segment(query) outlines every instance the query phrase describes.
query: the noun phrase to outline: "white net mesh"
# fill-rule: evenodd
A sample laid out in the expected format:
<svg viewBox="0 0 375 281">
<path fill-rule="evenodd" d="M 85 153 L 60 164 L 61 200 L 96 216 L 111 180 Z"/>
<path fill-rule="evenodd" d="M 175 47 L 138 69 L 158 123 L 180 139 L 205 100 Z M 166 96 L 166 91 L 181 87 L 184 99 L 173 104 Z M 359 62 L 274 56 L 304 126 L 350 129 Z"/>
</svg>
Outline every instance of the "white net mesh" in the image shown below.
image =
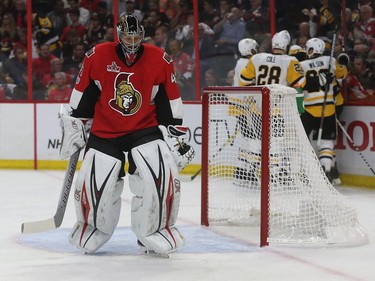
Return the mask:
<svg viewBox="0 0 375 281">
<path fill-rule="evenodd" d="M 209 91 L 208 106 L 208 153 L 207 157 L 208 169 L 207 189 L 208 195 L 208 219 L 210 223 L 227 222 L 238 224 L 259 224 L 259 216 L 261 208 L 260 198 L 261 172 L 261 143 L 265 141 L 269 142 L 269 215 L 268 220 L 269 226 L 268 243 L 287 243 L 313 245 L 345 244 L 350 245 L 367 243 L 367 234 L 358 223 L 356 210 L 328 181 L 306 135 L 298 114 L 294 89 L 282 86 L 267 86 L 270 90 L 270 113 L 269 140 L 262 138 L 262 96 L 259 88 L 250 88 L 246 92 L 230 88 Z"/>
</svg>

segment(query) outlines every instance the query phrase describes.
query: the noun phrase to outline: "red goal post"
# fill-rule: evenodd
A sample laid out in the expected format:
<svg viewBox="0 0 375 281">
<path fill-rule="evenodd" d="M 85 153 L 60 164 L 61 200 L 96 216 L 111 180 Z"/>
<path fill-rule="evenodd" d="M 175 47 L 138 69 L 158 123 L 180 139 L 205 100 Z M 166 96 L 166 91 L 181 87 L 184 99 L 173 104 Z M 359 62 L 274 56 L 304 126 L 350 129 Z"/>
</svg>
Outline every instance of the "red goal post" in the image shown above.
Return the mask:
<svg viewBox="0 0 375 281">
<path fill-rule="evenodd" d="M 202 185 L 201 224 L 206 226 L 219 224 L 252 225 L 260 226 L 260 245 L 264 246 L 270 243 L 306 246 L 355 245 L 368 242 L 367 233 L 358 222 L 356 209 L 330 184 L 321 167 L 318 159 L 304 131 L 297 109 L 294 89 L 279 85 L 269 85 L 261 87 L 210 87 L 204 89 L 202 105 Z"/>
</svg>

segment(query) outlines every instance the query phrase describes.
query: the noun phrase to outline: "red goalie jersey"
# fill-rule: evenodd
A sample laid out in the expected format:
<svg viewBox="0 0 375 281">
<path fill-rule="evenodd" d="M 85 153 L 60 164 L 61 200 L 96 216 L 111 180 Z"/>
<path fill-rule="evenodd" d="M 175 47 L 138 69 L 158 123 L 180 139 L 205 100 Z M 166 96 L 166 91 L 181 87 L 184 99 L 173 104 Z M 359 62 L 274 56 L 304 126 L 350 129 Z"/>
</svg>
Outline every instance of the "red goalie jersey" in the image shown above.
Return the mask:
<svg viewBox="0 0 375 281">
<path fill-rule="evenodd" d="M 151 45 L 143 44 L 137 54 L 136 61 L 129 67 L 125 62 L 125 57 L 120 45 L 113 42 L 99 44 L 87 52 L 70 99 L 70 105 L 73 109 L 73 116 L 81 118 L 91 118 L 95 115 L 91 129 L 95 135 L 104 138 L 113 138 L 129 134 L 138 130 L 159 125 L 182 124 L 182 102 L 175 77 L 172 59 L 161 49 Z"/>
</svg>

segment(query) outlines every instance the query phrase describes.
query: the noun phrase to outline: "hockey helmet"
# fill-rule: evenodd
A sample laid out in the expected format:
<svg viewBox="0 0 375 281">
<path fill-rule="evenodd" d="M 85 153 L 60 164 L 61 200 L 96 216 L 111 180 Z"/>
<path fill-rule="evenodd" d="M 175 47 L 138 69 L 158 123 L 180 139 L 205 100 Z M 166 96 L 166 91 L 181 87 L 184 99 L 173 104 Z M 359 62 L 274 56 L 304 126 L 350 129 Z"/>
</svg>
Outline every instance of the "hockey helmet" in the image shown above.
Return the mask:
<svg viewBox="0 0 375 281">
<path fill-rule="evenodd" d="M 291 38 L 289 33 L 286 29 L 275 34 L 272 38 L 272 49 L 280 49 L 286 51 L 291 40 Z"/>
<path fill-rule="evenodd" d="M 306 49 L 308 57 L 310 58 L 317 55 L 322 55 L 325 50 L 325 44 L 323 40 L 318 38 L 310 38 L 306 43 Z"/>
<path fill-rule="evenodd" d="M 240 40 L 238 44 L 238 49 L 242 56 L 247 56 L 257 54 L 258 44 L 255 40 L 249 38 L 245 38 L 241 40 Z"/>
<path fill-rule="evenodd" d="M 292 45 L 289 50 L 289 53 L 288 54 L 293 56 L 302 51 L 303 51 L 303 48 L 301 46 L 297 45 Z"/>
<path fill-rule="evenodd" d="M 144 29 L 143 27 L 135 15 L 125 15 L 121 16 L 117 24 L 117 32 L 118 40 L 124 50 L 130 53 L 135 53 L 139 48 L 144 38 Z"/>
</svg>

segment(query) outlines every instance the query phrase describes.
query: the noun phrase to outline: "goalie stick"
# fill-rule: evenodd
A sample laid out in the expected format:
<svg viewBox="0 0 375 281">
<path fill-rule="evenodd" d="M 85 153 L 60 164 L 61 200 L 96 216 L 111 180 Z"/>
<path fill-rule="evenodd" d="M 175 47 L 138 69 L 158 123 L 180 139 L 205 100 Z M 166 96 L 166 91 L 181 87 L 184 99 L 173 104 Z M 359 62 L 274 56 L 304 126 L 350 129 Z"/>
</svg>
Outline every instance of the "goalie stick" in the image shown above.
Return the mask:
<svg viewBox="0 0 375 281">
<path fill-rule="evenodd" d="M 28 234 L 33 233 L 42 232 L 58 228 L 61 224 L 63 220 L 68 200 L 73 180 L 81 149 L 78 150 L 78 151 L 71 155 L 65 175 L 63 184 L 58 203 L 57 209 L 55 215 L 51 218 L 43 220 L 23 223 L 21 227 L 21 232 L 24 234 Z"/>
<path fill-rule="evenodd" d="M 357 145 L 356 146 L 353 140 L 344 128 L 340 121 L 336 118 L 336 121 L 338 125 L 344 134 L 345 134 L 347 138 L 354 147 L 355 149 L 355 151 L 357 151 L 362 159 L 373 174 L 374 175 L 375 175 L 375 171 L 374 170 L 370 165 L 366 158 L 365 157 L 359 149 Z"/>
</svg>

